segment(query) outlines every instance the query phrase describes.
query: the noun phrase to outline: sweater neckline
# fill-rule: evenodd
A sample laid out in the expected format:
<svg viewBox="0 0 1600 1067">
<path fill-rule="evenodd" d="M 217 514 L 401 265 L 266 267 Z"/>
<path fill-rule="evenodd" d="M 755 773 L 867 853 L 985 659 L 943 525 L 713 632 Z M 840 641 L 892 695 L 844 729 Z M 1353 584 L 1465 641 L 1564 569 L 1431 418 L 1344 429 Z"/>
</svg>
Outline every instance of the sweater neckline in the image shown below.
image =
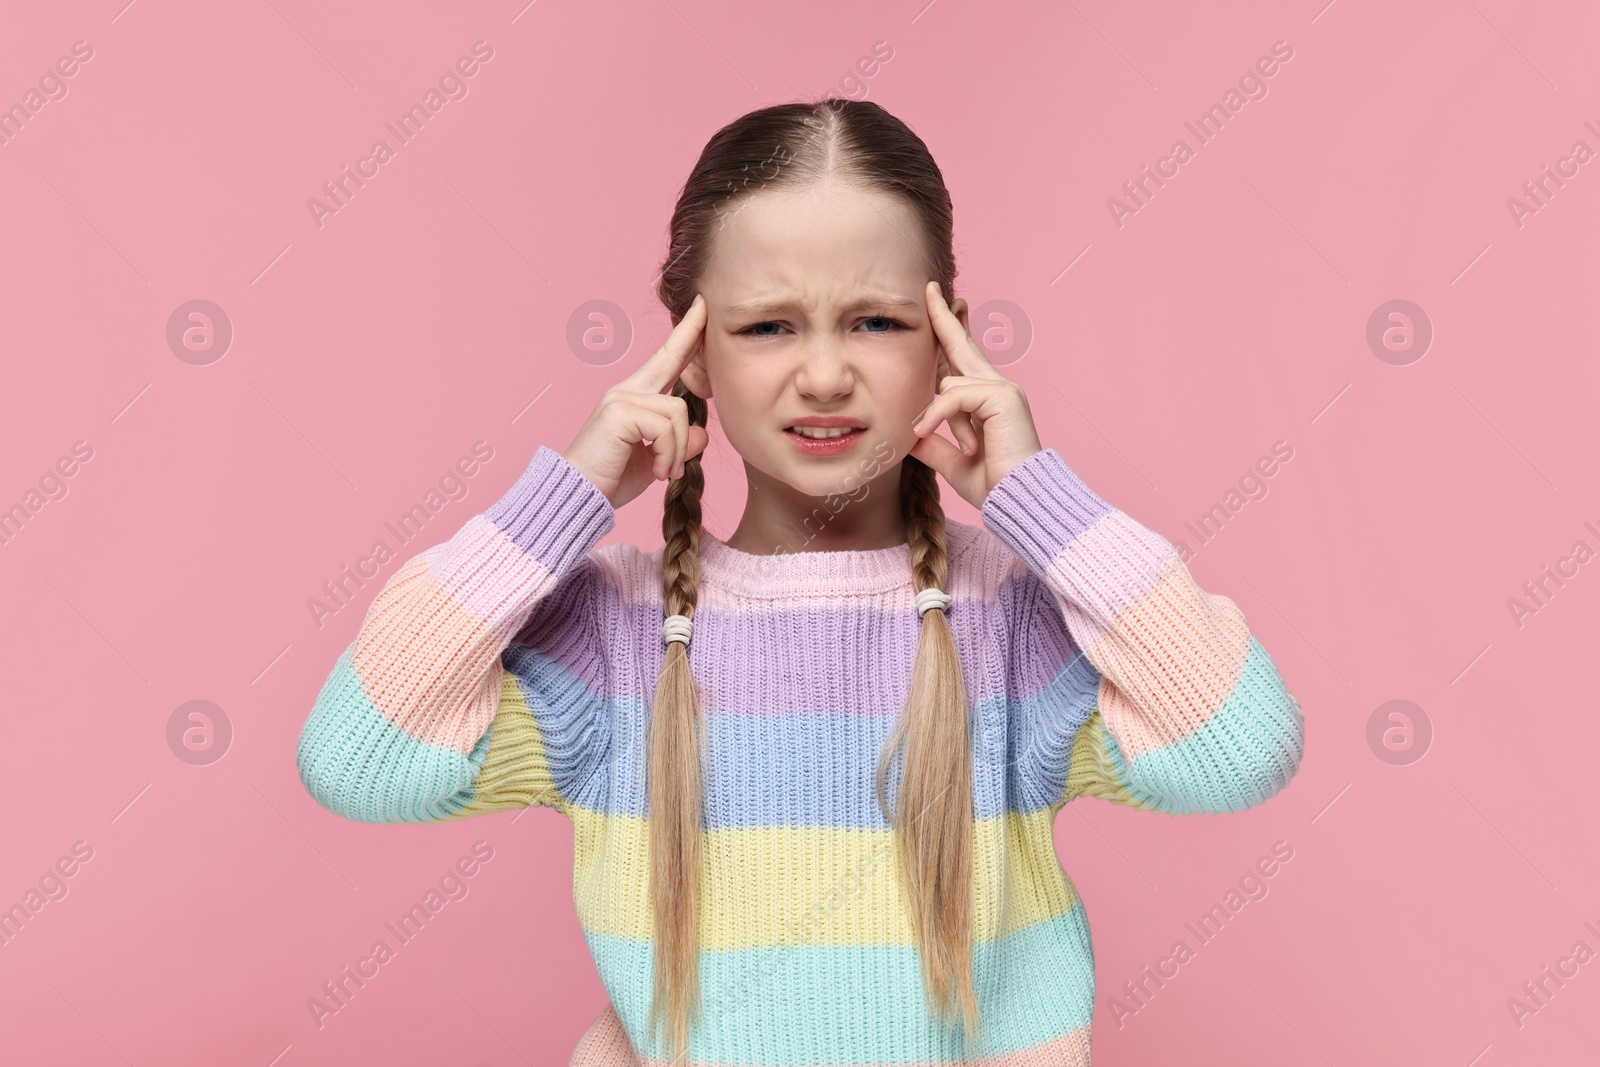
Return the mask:
<svg viewBox="0 0 1600 1067">
<path fill-rule="evenodd" d="M 804 550 L 761 555 L 737 549 L 705 529 L 700 530 L 698 551 L 702 583 L 759 598 L 790 597 L 807 593 L 878 593 L 911 586 L 910 547 L 908 542 L 877 549 L 851 550 Z M 969 525 L 946 520 L 946 542 L 952 566 L 978 531 Z"/>
</svg>

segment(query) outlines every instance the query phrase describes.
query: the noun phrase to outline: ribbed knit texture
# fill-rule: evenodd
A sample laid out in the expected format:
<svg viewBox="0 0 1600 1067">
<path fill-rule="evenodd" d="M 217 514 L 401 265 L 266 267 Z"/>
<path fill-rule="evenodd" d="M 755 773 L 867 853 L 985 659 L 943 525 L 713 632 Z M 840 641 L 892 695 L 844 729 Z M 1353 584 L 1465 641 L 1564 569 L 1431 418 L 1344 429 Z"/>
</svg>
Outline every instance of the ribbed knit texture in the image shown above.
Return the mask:
<svg viewBox="0 0 1600 1067">
<path fill-rule="evenodd" d="M 873 780 L 880 750 L 906 698 L 919 627 L 906 545 L 874 550 L 752 555 L 702 533 L 700 589 L 688 654 L 707 721 L 705 843 L 699 928 L 704 1015 L 691 1034 L 690 1062 L 707 1065 L 981 1064 L 998 1067 L 1089 1064 L 1094 960 L 1083 904 L 1054 854 L 1051 827 L 1059 808 L 1081 794 L 1160 813 L 1235 812 L 1271 798 L 1295 774 L 1304 746 L 1301 710 L 1231 599 L 1201 591 L 1169 542 L 1095 495 L 1051 448 L 1015 467 L 987 496 L 980 526 L 947 522 L 952 626 L 973 714 L 974 980 L 986 1036 L 969 1048 L 928 1014 L 891 831 L 876 803 Z M 506 495 L 444 542 L 406 561 L 378 593 L 352 645 L 339 656 L 303 728 L 296 757 L 305 788 L 333 813 L 364 822 L 428 821 L 547 804 L 575 825 L 575 908 L 611 1006 L 583 1037 L 574 1064 L 660 1063 L 666 1049 L 647 1030 L 653 961 L 647 854 L 646 725 L 663 656 L 660 552 L 596 543 L 612 529 L 615 513 L 600 491 L 557 452 L 542 446 Z M 891 798 L 898 787 L 898 759 L 887 778 Z"/>
</svg>

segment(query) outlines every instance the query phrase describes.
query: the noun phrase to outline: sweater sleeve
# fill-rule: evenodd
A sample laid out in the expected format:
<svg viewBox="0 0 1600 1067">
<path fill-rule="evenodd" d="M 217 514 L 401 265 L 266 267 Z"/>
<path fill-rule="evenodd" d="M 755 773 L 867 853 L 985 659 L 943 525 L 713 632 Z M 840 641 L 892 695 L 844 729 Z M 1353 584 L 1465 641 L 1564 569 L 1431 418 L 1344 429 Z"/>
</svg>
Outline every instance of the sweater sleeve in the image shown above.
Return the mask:
<svg viewBox="0 0 1600 1067">
<path fill-rule="evenodd" d="M 320 804 L 342 817 L 364 822 L 423 822 L 544 803 L 568 813 L 558 784 L 603 761 L 610 734 L 601 714 L 586 723 L 563 723 L 556 743 L 547 737 L 533 711 L 541 699 L 503 666 L 502 655 L 533 615 L 560 614 L 541 621 L 541 630 L 559 634 L 592 627 L 600 570 L 589 552 L 614 524 L 614 509 L 597 487 L 555 450 L 541 446 L 512 487 L 487 510 L 469 519 L 450 539 L 411 558 L 394 573 L 373 601 L 353 642 L 338 658 L 299 735 L 296 764 L 305 787 Z"/>
<path fill-rule="evenodd" d="M 1053 798 L 1052 811 L 1081 794 L 1164 813 L 1225 813 L 1249 808 L 1277 794 L 1295 774 L 1303 751 L 1303 715 L 1267 652 L 1250 632 L 1240 609 L 1228 598 L 1201 590 L 1171 543 L 1096 495 L 1051 447 L 1013 468 L 989 493 L 981 512 L 985 526 L 1025 564 L 1042 608 L 1018 615 L 1019 625 L 1044 629 L 1018 635 L 1018 646 L 1036 661 L 1021 668 L 1031 677 L 1045 679 L 1038 697 L 1019 701 L 1030 721 L 1021 724 L 1036 789 Z"/>
</svg>

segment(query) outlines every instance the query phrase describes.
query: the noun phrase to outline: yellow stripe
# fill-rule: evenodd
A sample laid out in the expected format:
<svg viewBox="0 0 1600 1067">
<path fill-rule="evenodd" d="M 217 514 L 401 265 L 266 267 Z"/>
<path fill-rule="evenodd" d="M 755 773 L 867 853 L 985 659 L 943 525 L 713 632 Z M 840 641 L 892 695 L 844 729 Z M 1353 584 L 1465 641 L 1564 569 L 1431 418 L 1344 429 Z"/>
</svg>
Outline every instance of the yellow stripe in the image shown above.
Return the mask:
<svg viewBox="0 0 1600 1067">
<path fill-rule="evenodd" d="M 544 755 L 542 738 L 523 693 L 514 676 L 508 673 L 503 676 L 499 700 L 491 728 L 490 746 L 482 769 L 474 784 L 475 799 L 451 817 L 460 818 L 535 805 L 548 805 L 568 814 L 569 804 L 557 791 Z"/>
<path fill-rule="evenodd" d="M 763 827 L 718 829 L 705 835 L 701 908 L 701 947 L 715 950 L 771 945 L 914 944 L 899 877 L 892 832 L 849 828 Z M 544 756 L 542 738 L 514 675 L 504 676 L 484 767 L 476 782 L 476 798 L 452 817 L 460 818 L 543 803 L 558 809 L 574 822 L 574 896 L 580 923 L 590 932 L 642 939 L 652 936 L 648 889 L 648 825 L 638 817 L 601 814 L 569 803 L 558 794 Z M 1060 804 L 1044 811 L 974 821 L 974 939 L 993 940 L 1070 911 L 1078 902 L 1077 890 L 1055 857 L 1051 827 Z M 1002 866 L 1011 897 L 1012 910 L 1001 913 Z"/>
<path fill-rule="evenodd" d="M 890 831 L 833 828 L 765 827 L 706 831 L 700 911 L 701 948 L 716 950 L 775 945 L 913 945 L 914 939 L 900 884 L 896 850 Z M 1072 910 L 1079 897 L 1055 856 L 1051 831 L 1055 809 L 1025 815 L 1016 813 L 974 822 L 974 941 L 989 941 Z M 648 887 L 648 825 L 632 816 L 603 815 L 575 805 L 569 813 L 574 825 L 574 895 L 579 921 L 587 932 L 640 939 L 650 938 L 653 924 Z M 1006 883 L 1012 909 L 1002 914 L 1000 889 Z"/>
<path fill-rule="evenodd" d="M 1156 810 L 1132 795 L 1117 774 L 1106 750 L 1105 727 L 1101 710 L 1097 706 L 1090 717 L 1082 726 L 1074 739 L 1067 782 L 1063 795 L 1049 810 L 1053 814 L 1075 797 L 1085 795 L 1143 810 Z"/>
</svg>

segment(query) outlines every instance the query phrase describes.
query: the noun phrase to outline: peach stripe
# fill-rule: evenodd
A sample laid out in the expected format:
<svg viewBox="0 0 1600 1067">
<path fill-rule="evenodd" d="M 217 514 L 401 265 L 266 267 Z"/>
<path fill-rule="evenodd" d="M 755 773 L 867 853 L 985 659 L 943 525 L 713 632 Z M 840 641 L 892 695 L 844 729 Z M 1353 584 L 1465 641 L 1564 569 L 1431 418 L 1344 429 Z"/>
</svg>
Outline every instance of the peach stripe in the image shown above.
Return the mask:
<svg viewBox="0 0 1600 1067">
<path fill-rule="evenodd" d="M 1102 673 L 1098 702 L 1107 722 L 1115 725 L 1115 734 L 1125 760 L 1177 743 L 1217 715 L 1237 685 L 1250 651 L 1250 633 L 1242 612 L 1230 598 L 1200 591 L 1187 568 L 1175 560 L 1146 595 L 1131 605 L 1117 624 L 1118 634 L 1105 635 L 1085 652 Z M 1185 626 L 1183 620 L 1196 620 L 1198 627 Z"/>
<path fill-rule="evenodd" d="M 487 729 L 497 707 L 501 669 L 498 656 L 523 618 L 522 606 L 535 599 L 549 579 L 547 571 L 485 520 L 465 543 L 455 540 L 429 548 L 405 562 L 375 599 L 351 649 L 352 668 L 371 704 L 390 722 L 421 741 L 467 753 Z M 494 582 L 466 588 L 466 597 L 480 610 L 489 612 L 492 625 L 454 597 L 439 577 L 479 568 L 496 576 Z M 425 689 L 418 685 L 420 679 L 435 680 Z"/>
</svg>

